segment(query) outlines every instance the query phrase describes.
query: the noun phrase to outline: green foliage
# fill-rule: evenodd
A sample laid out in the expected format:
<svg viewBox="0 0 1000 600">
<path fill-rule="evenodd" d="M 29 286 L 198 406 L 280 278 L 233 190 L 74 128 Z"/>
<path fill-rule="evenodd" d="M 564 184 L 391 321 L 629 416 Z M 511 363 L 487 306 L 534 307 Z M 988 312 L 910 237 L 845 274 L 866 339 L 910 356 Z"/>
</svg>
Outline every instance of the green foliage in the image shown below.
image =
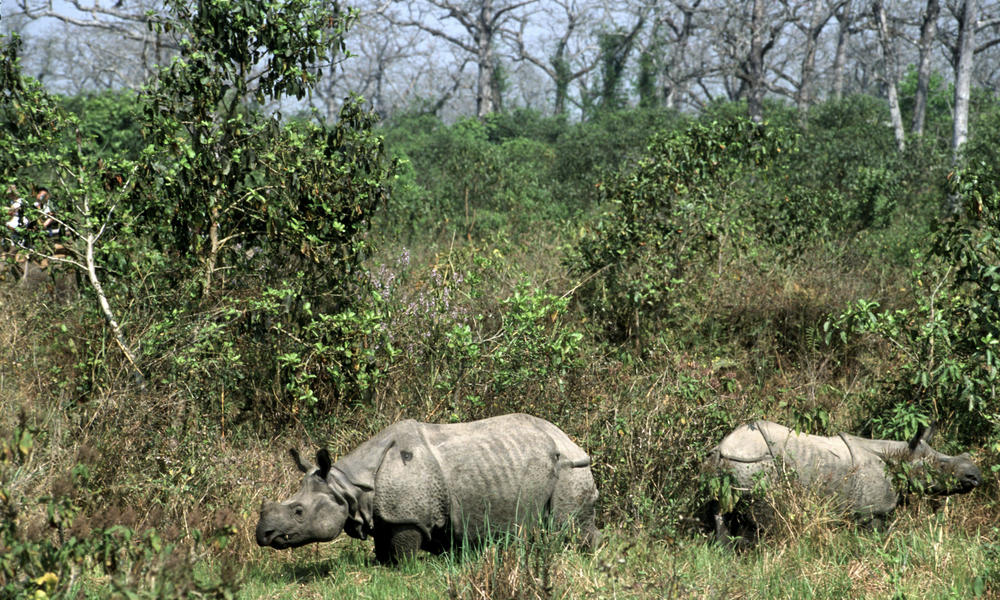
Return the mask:
<svg viewBox="0 0 1000 600">
<path fill-rule="evenodd" d="M 619 111 L 605 111 L 586 121 L 569 125 L 556 143 L 555 151 L 557 159 L 553 174 L 559 183 L 554 193 L 557 199 L 571 208 L 586 210 L 599 199 L 601 193 L 596 184 L 608 177 L 624 163 L 640 155 L 654 135 L 661 134 L 686 126 L 687 122 L 679 113 L 660 109 L 638 109 Z"/>
<path fill-rule="evenodd" d="M 951 287 L 953 280 L 950 268 L 943 271 L 926 262 L 911 274 L 911 307 L 884 310 L 878 302 L 859 300 L 842 313 L 824 323 L 828 343 L 838 335 L 840 344 L 856 344 L 858 336 L 871 335 L 890 344 L 899 374 L 889 381 L 886 392 L 872 399 L 868 408 L 869 426 L 874 436 L 904 440 L 916 432 L 916 428 L 933 420 L 940 420 L 956 428 L 963 440 L 984 441 L 989 432 L 991 416 L 982 410 L 987 407 L 991 386 L 983 386 L 976 359 L 966 349 L 971 331 L 963 326 L 964 298 Z"/>
<path fill-rule="evenodd" d="M 108 315 L 98 310 L 100 280 L 108 281 L 108 271 L 116 275 L 136 269 L 158 257 L 139 253 L 140 242 L 131 226 L 137 207 L 123 200 L 134 188 L 138 166 L 116 153 L 99 154 L 93 150 L 97 142 L 82 130 L 76 117 L 62 109 L 60 103 L 35 82 L 22 76 L 18 58 L 20 42 L 16 35 L 7 42 L 7 50 L 2 56 L 0 123 L 4 135 L 0 136 L 0 184 L 5 190 L 13 189 L 22 200 L 23 219 L 35 224 L 21 228 L 13 235 L 21 251 L 34 257 L 60 255 L 71 268 L 84 271 L 93 263 L 94 276 L 85 290 L 92 302 L 85 307 L 89 314 Z M 39 225 L 46 217 L 33 205 L 34 187 L 48 187 L 53 199 L 50 203 L 61 234 L 52 237 Z M 117 307 L 113 278 L 103 296 Z M 105 269 L 98 274 L 96 264 Z"/>
<path fill-rule="evenodd" d="M 754 201 L 754 187 L 768 181 L 768 167 L 791 141 L 787 133 L 776 127 L 759 126 L 741 118 L 725 122 L 693 123 L 686 130 L 655 136 L 643 156 L 633 167 L 623 170 L 602 187 L 606 208 L 578 245 L 570 268 L 587 282 L 579 294 L 589 312 L 613 339 L 621 340 L 658 326 L 661 319 L 670 315 L 675 297 L 692 271 L 721 266 L 730 247 L 741 247 L 755 228 L 756 219 L 763 220 L 768 213 Z"/>
<path fill-rule="evenodd" d="M 293 97 L 302 98 L 319 77 L 312 65 L 332 60 L 352 18 L 313 0 L 289 0 L 267 4 L 227 1 L 171 4 L 176 19 L 163 27 L 180 27 L 184 35 L 180 53 L 141 97 L 149 135 L 147 151 L 148 176 L 155 185 L 144 187 L 141 199 L 151 220 L 145 226 L 166 251 L 196 258 L 203 273 L 201 294 L 208 294 L 216 269 L 226 268 L 233 258 L 219 255 L 229 249 L 261 247 L 270 252 L 324 265 L 333 277 L 342 277 L 352 265 L 357 235 L 367 228 L 368 217 L 384 198 L 383 180 L 388 176 L 378 139 L 370 135 L 371 117 L 362 112 L 357 102 L 345 105 L 336 126 L 314 125 L 282 126 L 280 114 L 264 114 L 249 103 Z"/>
<path fill-rule="evenodd" d="M 942 140 L 947 140 L 950 136 L 952 105 L 954 101 L 954 87 L 945 76 L 937 72 L 932 72 L 929 80 L 925 122 L 925 136 Z M 918 75 L 916 66 L 911 64 L 899 82 L 900 107 L 906 126 L 911 122 L 914 109 Z"/>
<path fill-rule="evenodd" d="M 23 413 L 10 438 L 0 439 L 0 552 L 0 591 L 4 598 L 43 600 L 50 597 L 77 597 L 85 587 L 80 574 L 93 578 L 106 577 L 120 598 L 233 598 L 240 585 L 231 569 L 216 573 L 196 566 L 206 558 L 198 553 L 218 553 L 236 532 L 235 526 L 221 521 L 207 533 L 195 530 L 187 543 L 168 541 L 152 528 L 141 533 L 114 521 L 113 511 L 105 507 L 95 515 L 98 494 L 91 476 L 92 456 L 82 456 L 70 472 L 54 481 L 50 495 L 36 498 L 21 497 L 16 490 L 34 448 L 32 438 L 41 432 L 29 425 Z M 44 525 L 36 522 L 40 516 L 33 514 L 35 504 L 44 508 Z"/>
<path fill-rule="evenodd" d="M 463 421 L 513 410 L 541 413 L 553 408 L 538 403 L 538 390 L 551 381 L 563 383 L 579 366 L 583 334 L 570 325 L 567 315 L 569 300 L 546 291 L 526 280 L 519 281 L 510 291 L 495 285 L 505 275 L 506 258 L 498 247 L 469 248 L 450 256 L 447 264 L 431 265 L 428 270 L 413 270 L 408 251 L 404 250 L 394 261 L 380 265 L 371 275 L 374 294 L 381 302 L 382 320 L 374 329 L 369 346 L 375 364 L 382 364 L 385 371 L 419 374 L 420 379 L 409 386 L 407 393 L 441 399 L 447 419 Z"/>
<path fill-rule="evenodd" d="M 385 129 L 387 148 L 403 159 L 391 201 L 387 229 L 411 243 L 423 236 L 452 231 L 468 237 L 484 238 L 495 232 L 522 233 L 530 228 L 573 218 L 589 208 L 597 195 L 595 185 L 608 169 L 615 168 L 626 157 L 635 154 L 656 131 L 672 127 L 680 120 L 676 113 L 658 110 L 603 112 L 596 118 L 582 123 L 568 124 L 563 116 L 547 118 L 529 110 L 516 110 L 509 113 L 496 113 L 483 120 L 462 120 L 447 126 L 433 116 L 411 114 L 395 118 Z"/>
<path fill-rule="evenodd" d="M 612 112 L 622 110 L 625 106 L 626 99 L 622 87 L 626 64 L 633 47 L 635 38 L 635 31 L 628 33 L 620 29 L 612 31 L 606 31 L 598 34 L 598 45 L 600 49 L 600 90 L 598 96 L 586 99 L 585 112 L 597 113 L 607 111 Z"/>
<path fill-rule="evenodd" d="M 78 127 L 89 152 L 103 156 L 120 154 L 133 161 L 138 159 L 140 151 L 144 148 L 141 126 L 141 115 L 138 107 L 136 94 L 129 91 L 106 90 L 101 92 L 92 92 L 60 99 L 62 107 L 68 112 L 76 116 L 79 122 Z"/>
<path fill-rule="evenodd" d="M 903 158 L 898 155 L 890 129 L 882 125 L 889 118 L 885 104 L 873 97 L 856 95 L 839 102 L 829 101 L 813 108 L 798 147 L 800 151 L 787 157 L 781 168 L 785 177 L 784 186 L 789 199 L 783 218 L 793 220 L 796 226 L 809 236 L 838 236 L 849 235 L 861 230 L 886 227 L 900 201 L 906 197 L 904 184 L 910 175 Z"/>
<path fill-rule="evenodd" d="M 475 119 L 462 120 L 450 126 L 419 121 L 413 131 L 397 129 L 390 134 L 389 146 L 406 159 L 413 169 L 405 171 L 393 201 L 393 227 L 409 238 L 430 228 L 452 227 L 465 236 L 483 237 L 494 231 L 522 231 L 530 224 L 554 220 L 567 215 L 561 205 L 553 201 L 554 186 L 548 179 L 557 157 L 549 144 L 528 137 L 511 136 L 492 125 L 498 118 L 485 124 Z M 496 142 L 490 139 L 496 133 Z"/>
<path fill-rule="evenodd" d="M 989 126 L 1000 121 L 987 116 L 965 152 L 966 166 L 953 177 L 951 193 L 961 202 L 958 217 L 944 223 L 935 234 L 931 259 L 923 259 L 916 253 L 918 267 L 911 275 L 912 307 L 882 310 L 877 302 L 861 301 L 825 325 L 829 336 L 838 331 L 842 343 L 847 343 L 849 332 L 872 333 L 892 344 L 900 361 L 899 379 L 892 382 L 888 399 L 877 404 L 872 424 L 876 431 L 895 436 L 913 431 L 916 425 L 933 418 L 953 423 L 963 439 L 980 443 L 1000 437 L 1000 414 L 996 409 L 1000 338 L 1000 272 L 996 266 L 1000 260 L 1000 194 L 995 159 L 996 129 Z"/>
</svg>

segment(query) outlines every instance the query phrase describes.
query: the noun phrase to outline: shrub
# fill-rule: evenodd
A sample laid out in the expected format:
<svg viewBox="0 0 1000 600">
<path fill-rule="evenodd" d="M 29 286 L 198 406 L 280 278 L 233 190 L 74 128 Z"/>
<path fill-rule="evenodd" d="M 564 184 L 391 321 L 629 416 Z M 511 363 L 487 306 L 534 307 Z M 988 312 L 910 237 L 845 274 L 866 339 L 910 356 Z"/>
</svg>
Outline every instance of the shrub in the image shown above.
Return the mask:
<svg viewBox="0 0 1000 600">
<path fill-rule="evenodd" d="M 754 189 L 768 178 L 767 167 L 791 140 L 782 129 L 756 125 L 740 118 L 724 122 L 694 123 L 685 130 L 656 136 L 639 162 L 617 174 L 602 189 L 606 208 L 570 256 L 570 269 L 587 282 L 578 294 L 589 314 L 602 326 L 611 340 L 623 340 L 657 327 L 670 315 L 678 294 L 688 279 L 705 270 L 720 271 L 735 247 L 743 247 L 754 230 Z"/>
</svg>

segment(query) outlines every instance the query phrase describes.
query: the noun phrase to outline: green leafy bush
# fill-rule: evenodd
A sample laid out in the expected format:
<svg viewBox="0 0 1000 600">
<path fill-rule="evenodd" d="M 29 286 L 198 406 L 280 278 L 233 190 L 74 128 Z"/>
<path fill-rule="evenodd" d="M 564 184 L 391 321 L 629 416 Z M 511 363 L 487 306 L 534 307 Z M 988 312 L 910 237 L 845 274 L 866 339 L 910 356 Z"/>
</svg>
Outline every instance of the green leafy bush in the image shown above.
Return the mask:
<svg viewBox="0 0 1000 600">
<path fill-rule="evenodd" d="M 378 327 L 380 340 L 371 346 L 385 371 L 396 373 L 397 385 L 403 385 L 407 396 L 424 399 L 424 410 L 452 420 L 465 420 L 512 411 L 525 411 L 541 414 L 557 409 L 539 392 L 564 382 L 579 367 L 583 334 L 574 328 L 567 317 L 569 299 L 555 295 L 522 278 L 509 288 L 500 283 L 506 276 L 507 259 L 497 246 L 472 246 L 454 250 L 446 259 L 419 269 L 410 264 L 411 256 L 405 249 L 370 273 L 375 294 L 384 301 L 385 319 Z"/>
<path fill-rule="evenodd" d="M 873 408 L 875 433 L 896 436 L 912 432 L 918 424 L 940 418 L 958 430 L 961 440 L 979 443 L 1000 440 L 1000 413 L 996 410 L 997 388 L 1000 381 L 1000 269 L 1000 217 L 1000 192 L 995 158 L 999 118 L 985 116 L 977 134 L 965 150 L 966 167 L 954 176 L 952 193 L 959 203 L 959 213 L 936 230 L 931 256 L 925 259 L 916 253 L 918 266 L 910 276 L 912 306 L 883 310 L 876 301 L 860 301 L 825 325 L 829 336 L 838 331 L 842 344 L 847 342 L 849 332 L 870 332 L 891 343 L 900 363 L 899 378 L 890 382 L 890 394 Z"/>
<path fill-rule="evenodd" d="M 231 565 L 220 574 L 197 568 L 209 555 L 219 553 L 236 531 L 235 526 L 221 518 L 206 534 L 195 529 L 185 541 L 169 540 L 152 528 L 138 533 L 130 525 L 114 522 L 128 517 L 106 505 L 96 511 L 99 495 L 91 480 L 91 464 L 97 457 L 83 455 L 69 473 L 54 480 L 50 496 L 22 497 L 18 492 L 19 478 L 34 448 L 34 439 L 42 433 L 30 426 L 22 413 L 20 423 L 9 436 L 0 440 L 0 553 L 0 593 L 5 598 L 43 600 L 50 597 L 75 597 L 90 589 L 96 579 L 105 578 L 116 595 L 127 598 L 232 598 L 240 586 Z M 35 506 L 43 507 L 44 515 L 35 514 Z"/>
<path fill-rule="evenodd" d="M 720 271 L 734 249 L 746 246 L 755 229 L 755 217 L 765 217 L 754 194 L 755 187 L 767 181 L 769 164 L 786 148 L 790 138 L 781 128 L 756 125 L 747 120 L 739 118 L 724 122 L 695 122 L 685 130 L 656 136 L 634 166 L 624 169 L 603 186 L 605 209 L 578 245 L 570 262 L 572 271 L 586 281 L 579 295 L 587 310 L 613 340 L 621 340 L 659 327 L 662 319 L 669 316 L 686 281 L 704 271 Z"/>
</svg>

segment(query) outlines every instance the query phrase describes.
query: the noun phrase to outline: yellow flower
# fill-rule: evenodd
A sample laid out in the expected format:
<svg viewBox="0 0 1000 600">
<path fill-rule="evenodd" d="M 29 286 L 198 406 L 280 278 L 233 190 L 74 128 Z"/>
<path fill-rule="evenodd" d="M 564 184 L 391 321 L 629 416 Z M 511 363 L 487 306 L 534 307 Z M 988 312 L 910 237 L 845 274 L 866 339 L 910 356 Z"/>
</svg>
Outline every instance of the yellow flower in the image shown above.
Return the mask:
<svg viewBox="0 0 1000 600">
<path fill-rule="evenodd" d="M 54 588 L 58 581 L 58 576 L 51 572 L 47 572 L 43 575 L 35 579 L 34 583 L 43 589 L 36 590 L 35 598 L 43 598 L 47 596 L 45 589 L 50 591 Z"/>
</svg>

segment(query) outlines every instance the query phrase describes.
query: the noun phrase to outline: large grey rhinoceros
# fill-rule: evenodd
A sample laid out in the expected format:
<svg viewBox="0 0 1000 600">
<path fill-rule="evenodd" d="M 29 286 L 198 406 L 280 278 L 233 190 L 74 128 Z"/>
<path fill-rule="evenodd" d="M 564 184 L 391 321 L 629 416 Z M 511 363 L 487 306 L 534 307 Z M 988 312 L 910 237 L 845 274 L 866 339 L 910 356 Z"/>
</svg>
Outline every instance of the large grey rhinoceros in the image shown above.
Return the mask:
<svg viewBox="0 0 1000 600">
<path fill-rule="evenodd" d="M 517 524 L 551 518 L 557 525 L 575 523 L 588 546 L 600 536 L 594 524 L 594 505 L 598 495 L 591 472 L 589 456 L 555 425 L 527 414 L 513 414 L 465 423 L 439 425 L 406 420 L 391 425 L 333 464 L 325 448 L 316 453 L 318 468 L 304 465 L 295 450 L 290 451 L 299 469 L 305 473 L 301 490 L 283 503 L 263 502 L 256 532 L 257 544 L 281 549 L 334 539 L 343 531 L 355 538 L 373 537 L 377 561 L 391 564 L 421 548 L 438 554 L 458 542 L 477 542 L 491 532 L 506 530 Z"/>
<path fill-rule="evenodd" d="M 968 492 L 982 484 L 982 473 L 967 453 L 952 457 L 936 451 L 927 444 L 934 428 L 921 429 L 911 441 L 873 440 L 844 433 L 829 437 L 800 433 L 773 422 L 761 420 L 739 426 L 710 452 L 708 463 L 711 469 L 731 473 L 740 494 L 748 494 L 760 478 L 773 479 L 778 474 L 794 476 L 799 483 L 832 498 L 845 510 L 865 520 L 882 520 L 897 506 L 904 491 L 894 486 L 894 478 L 887 465 L 910 463 L 904 471 L 920 490 L 930 494 L 943 495 Z M 746 523 L 741 514 L 722 514 L 718 502 L 713 502 L 710 527 L 714 526 L 716 538 L 721 541 L 729 538 L 731 528 L 743 534 L 748 526 L 757 527 L 756 523 Z"/>
</svg>

